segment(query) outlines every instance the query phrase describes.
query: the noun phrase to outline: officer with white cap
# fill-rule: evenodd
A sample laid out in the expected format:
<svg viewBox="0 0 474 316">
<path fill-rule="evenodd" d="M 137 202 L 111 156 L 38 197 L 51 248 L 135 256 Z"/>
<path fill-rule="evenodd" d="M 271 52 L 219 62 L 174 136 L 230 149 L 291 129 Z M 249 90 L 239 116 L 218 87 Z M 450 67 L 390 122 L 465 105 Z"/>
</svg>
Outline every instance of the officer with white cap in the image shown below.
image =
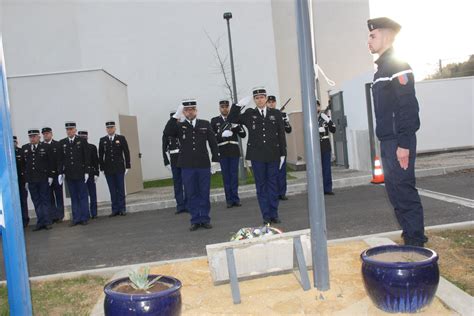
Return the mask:
<svg viewBox="0 0 474 316">
<path fill-rule="evenodd" d="M 219 162 L 219 155 L 217 143 L 215 135 L 209 122 L 197 118 L 197 101 L 194 99 L 185 99 L 178 108 L 174 116 L 175 120 L 174 122 L 170 120 L 165 127 L 164 134 L 167 137 L 175 137 L 179 138 L 181 146 L 181 151 L 178 159 L 177 166 L 181 168 L 181 173 L 186 196 L 188 200 L 188 206 L 191 217 L 191 225 L 190 230 L 194 231 L 201 227 L 207 229 L 211 229 L 210 206 L 210 189 L 211 167 L 207 145 L 211 148 L 212 162 Z"/>
<path fill-rule="evenodd" d="M 242 108 L 250 104 L 252 97 L 247 97 L 232 106 L 231 110 L 228 116 L 228 122 L 246 125 L 249 133 L 249 137 L 247 147 L 246 159 L 251 161 L 256 187 L 258 200 L 263 219 L 265 225 L 273 223 L 281 223 L 278 214 L 279 195 L 278 188 L 278 173 L 285 161 L 286 153 L 286 145 L 285 130 L 282 116 L 278 110 L 272 109 L 267 107 L 267 93 L 265 87 L 259 87 L 252 89 L 253 97 L 256 107 L 247 109 L 244 113 L 240 113 Z"/>
</svg>

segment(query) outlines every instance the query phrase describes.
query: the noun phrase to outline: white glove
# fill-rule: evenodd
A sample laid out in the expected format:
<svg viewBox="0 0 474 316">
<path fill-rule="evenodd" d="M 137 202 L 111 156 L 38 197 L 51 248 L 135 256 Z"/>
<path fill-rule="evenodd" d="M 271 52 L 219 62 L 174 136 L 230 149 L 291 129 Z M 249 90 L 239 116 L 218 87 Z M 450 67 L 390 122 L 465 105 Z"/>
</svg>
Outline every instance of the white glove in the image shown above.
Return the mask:
<svg viewBox="0 0 474 316">
<path fill-rule="evenodd" d="M 285 156 L 280 156 L 280 162 L 279 169 L 280 171 L 282 167 L 284 162 L 285 162 Z"/>
<path fill-rule="evenodd" d="M 321 113 L 321 115 L 320 113 L 321 119 L 322 117 L 325 122 L 329 122 L 330 120 L 330 119 L 325 113 Z"/>
<path fill-rule="evenodd" d="M 25 189 L 28 190 L 28 183 L 25 183 Z"/>
<path fill-rule="evenodd" d="M 52 177 L 48 177 L 48 182 L 49 186 L 51 186 L 53 182 L 53 178 Z"/>
<path fill-rule="evenodd" d="M 181 119 L 184 115 L 183 113 L 184 107 L 182 104 L 180 104 L 177 109 L 174 115 L 173 114 L 173 118 L 177 119 Z"/>
<path fill-rule="evenodd" d="M 94 175 L 94 183 L 97 183 L 97 181 L 99 177 L 100 176 Z"/>
<path fill-rule="evenodd" d="M 219 163 L 213 162 L 211 164 L 211 174 L 215 174 L 219 167 Z"/>
<path fill-rule="evenodd" d="M 325 128 L 323 127 L 319 127 L 319 131 L 320 133 L 324 133 L 325 132 Z"/>
<path fill-rule="evenodd" d="M 226 130 L 222 132 L 222 137 L 229 137 L 233 136 L 233 132 L 230 130 Z"/>
<path fill-rule="evenodd" d="M 169 164 L 165 166 L 169 171 L 170 172 L 172 172 L 172 168 L 170 164 Z"/>
<path fill-rule="evenodd" d="M 128 173 L 129 169 L 126 169 L 124 175 L 126 175 Z"/>
<path fill-rule="evenodd" d="M 232 123 L 231 126 L 232 129 L 235 128 L 239 126 L 239 124 Z"/>
<path fill-rule="evenodd" d="M 62 185 L 63 183 L 64 176 L 65 175 L 62 174 L 58 175 L 58 181 L 59 185 Z"/>
<path fill-rule="evenodd" d="M 252 96 L 247 96 L 238 101 L 237 106 L 241 107 L 244 106 L 248 106 L 253 98 Z"/>
<path fill-rule="evenodd" d="M 89 174 L 87 173 L 85 173 L 84 176 L 85 181 L 83 182 L 86 183 L 87 182 L 89 178 Z"/>
</svg>

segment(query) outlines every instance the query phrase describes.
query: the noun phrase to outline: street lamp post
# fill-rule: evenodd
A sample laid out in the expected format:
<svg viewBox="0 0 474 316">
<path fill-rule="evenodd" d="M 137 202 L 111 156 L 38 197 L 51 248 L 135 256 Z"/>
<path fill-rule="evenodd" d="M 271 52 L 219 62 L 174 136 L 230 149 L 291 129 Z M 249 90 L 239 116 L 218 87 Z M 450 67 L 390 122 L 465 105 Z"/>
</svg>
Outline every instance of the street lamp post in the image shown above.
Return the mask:
<svg viewBox="0 0 474 316">
<path fill-rule="evenodd" d="M 235 74 L 234 65 L 233 53 L 231 36 L 230 25 L 230 20 L 232 17 L 232 12 L 226 12 L 223 16 L 227 23 L 228 36 L 229 42 L 230 60 L 231 66 L 232 88 L 232 103 L 235 104 L 238 102 L 237 93 Z M 242 142 L 240 137 L 238 137 L 240 153 L 239 168 L 239 176 L 241 184 L 245 184 L 247 176 L 244 165 L 244 159 Z"/>
</svg>

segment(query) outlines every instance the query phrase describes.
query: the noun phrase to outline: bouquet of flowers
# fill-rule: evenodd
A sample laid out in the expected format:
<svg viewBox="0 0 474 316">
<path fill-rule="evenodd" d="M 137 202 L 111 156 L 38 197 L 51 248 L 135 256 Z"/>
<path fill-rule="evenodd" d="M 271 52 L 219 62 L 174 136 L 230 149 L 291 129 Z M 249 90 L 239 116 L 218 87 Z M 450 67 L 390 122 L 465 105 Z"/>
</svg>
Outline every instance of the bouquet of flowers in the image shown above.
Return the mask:
<svg viewBox="0 0 474 316">
<path fill-rule="evenodd" d="M 261 238 L 261 237 L 274 235 L 283 233 L 282 232 L 282 231 L 274 227 L 267 225 L 268 226 L 242 228 L 236 233 L 232 235 L 230 241 L 241 240 L 257 238 Z"/>
</svg>

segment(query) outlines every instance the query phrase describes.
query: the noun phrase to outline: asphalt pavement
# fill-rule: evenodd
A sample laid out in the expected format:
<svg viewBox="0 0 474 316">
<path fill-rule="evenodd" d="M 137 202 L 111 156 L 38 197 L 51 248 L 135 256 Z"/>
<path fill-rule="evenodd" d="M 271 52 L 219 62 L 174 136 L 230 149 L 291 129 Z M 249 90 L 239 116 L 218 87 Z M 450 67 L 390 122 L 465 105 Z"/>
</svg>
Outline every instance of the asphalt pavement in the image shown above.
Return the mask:
<svg viewBox="0 0 474 316">
<path fill-rule="evenodd" d="M 122 217 L 101 217 L 86 226 L 69 227 L 67 222 L 56 224 L 51 231 L 32 232 L 31 227 L 26 230 L 25 235 L 30 276 L 34 276 L 115 266 L 205 255 L 205 245 L 228 241 L 232 233 L 243 227 L 260 225 L 262 222 L 256 198 L 242 199 L 243 207 L 227 209 L 224 203 L 216 203 L 212 205 L 211 216 L 214 228 L 210 230 L 200 229 L 194 232 L 189 231 L 189 214 L 174 215 L 174 208 L 135 213 Z M 325 196 L 328 239 L 356 236 L 396 230 L 399 228 L 385 193 L 384 187 L 379 185 L 368 185 L 335 190 L 336 196 Z M 446 175 L 418 179 L 418 187 L 470 199 L 474 199 L 474 171 L 470 170 Z M 422 197 L 425 213 L 425 225 L 428 226 L 474 220 L 474 209 L 439 199 Z M 280 217 L 283 223 L 277 226 L 286 231 L 291 231 L 309 228 L 307 201 L 307 194 L 300 194 L 280 203 Z M 3 265 L 0 270 L 0 280 L 5 279 Z M 4 261 L 0 252 L 0 262 Z"/>
</svg>

